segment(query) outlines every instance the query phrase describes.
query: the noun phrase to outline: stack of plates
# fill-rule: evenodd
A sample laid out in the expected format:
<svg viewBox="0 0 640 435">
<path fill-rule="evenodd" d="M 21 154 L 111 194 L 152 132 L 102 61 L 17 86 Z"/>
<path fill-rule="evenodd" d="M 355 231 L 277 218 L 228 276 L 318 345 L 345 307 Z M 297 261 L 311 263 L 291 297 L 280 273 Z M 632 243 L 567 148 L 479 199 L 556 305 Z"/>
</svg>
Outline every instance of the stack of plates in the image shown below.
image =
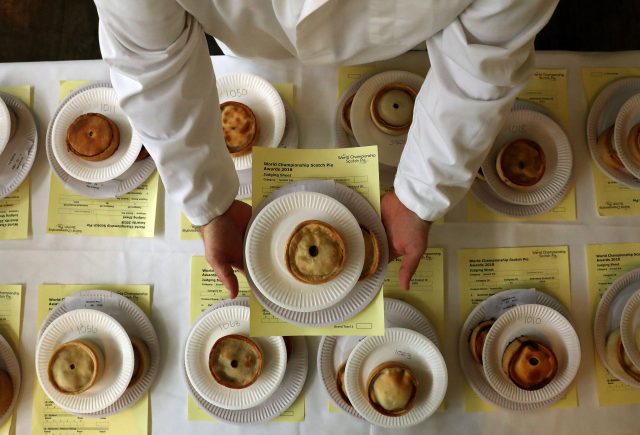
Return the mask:
<svg viewBox="0 0 640 435">
<path fill-rule="evenodd" d="M 374 298 L 382 286 L 388 261 L 388 248 L 385 230 L 378 214 L 364 197 L 350 188 L 332 181 L 309 180 L 290 184 L 278 190 L 264 200 L 256 210 L 248 228 L 245 245 L 245 258 L 248 281 L 256 297 L 265 308 L 280 319 L 303 326 L 322 326 L 331 325 L 348 320 L 364 309 Z M 322 284 L 306 284 L 296 279 L 288 270 L 285 263 L 286 245 L 291 232 L 302 222 L 309 220 L 320 220 L 334 227 L 345 241 L 347 256 L 343 269 L 334 279 Z M 376 237 L 380 253 L 379 264 L 376 272 L 364 280 L 359 280 L 364 261 L 364 242 L 360 225 L 369 229 Z"/>
<path fill-rule="evenodd" d="M 246 73 L 223 76 L 217 79 L 218 98 L 221 104 L 228 101 L 234 101 L 239 102 L 249 107 L 255 115 L 259 128 L 259 138 L 255 146 L 275 148 L 298 148 L 298 129 L 294 113 L 290 106 L 284 101 L 272 84 L 258 76 Z M 240 185 L 237 199 L 249 198 L 251 194 L 252 178 L 251 174 L 252 162 L 252 153 L 236 157 L 232 156 L 235 167 L 239 177 Z"/>
<path fill-rule="evenodd" d="M 241 389 L 232 389 L 217 383 L 209 369 L 209 354 L 214 343 L 221 337 L 232 334 L 249 335 L 249 317 L 248 298 L 239 298 L 221 302 L 207 309 L 195 322 L 185 344 L 184 374 L 187 385 L 193 398 L 202 409 L 215 418 L 234 423 L 256 423 L 268 421 L 278 416 L 292 405 L 302 390 L 306 379 L 308 368 L 308 355 L 306 342 L 303 337 L 287 337 L 290 346 L 286 346 L 284 337 L 255 337 L 251 339 L 261 348 L 263 358 L 261 374 L 253 384 Z"/>
<path fill-rule="evenodd" d="M 482 165 L 482 176 L 478 177 L 471 187 L 471 192 L 484 204 L 494 212 L 515 217 L 528 217 L 544 213 L 554 208 L 564 197 L 569 189 L 573 165 L 573 157 L 571 145 L 564 131 L 543 108 L 533 103 L 518 101 L 509 115 L 504 126 L 496 138 Z M 543 177 L 533 186 L 516 188 L 508 185 L 501 179 L 496 168 L 498 155 L 503 147 L 519 138 L 536 142 L 544 151 L 545 168 Z"/>
<path fill-rule="evenodd" d="M 157 375 L 160 357 L 160 346 L 153 324 L 140 308 L 132 301 L 115 293 L 103 290 L 91 290 L 78 293 L 64 299 L 49 313 L 40 330 L 36 351 L 36 370 L 39 382 L 46 395 L 59 407 L 68 412 L 82 417 L 99 418 L 115 414 L 134 405 L 147 392 Z M 90 342 L 100 350 L 104 359 L 102 373 L 94 385 L 81 394 L 65 394 L 55 387 L 49 377 L 49 362 L 56 349 L 62 344 L 74 340 L 81 340 Z M 129 386 L 134 369 L 134 353 L 130 337 L 135 337 L 146 344 L 149 351 L 149 367 L 145 374 L 133 385 Z"/>
<path fill-rule="evenodd" d="M 118 104 L 115 92 L 109 83 L 94 83 L 80 88 L 69 94 L 57 109 L 49 124 L 46 139 L 46 151 L 49 162 L 55 173 L 68 189 L 82 195 L 94 198 L 112 198 L 123 195 L 135 189 L 149 177 L 155 169 L 155 165 L 151 157 L 135 162 L 142 147 L 141 139 L 133 129 L 127 117 Z M 67 149 L 66 138 L 67 130 L 76 118 L 86 113 L 100 113 L 115 122 L 120 132 L 120 144 L 117 151 L 110 157 L 102 161 L 96 162 L 87 161 L 75 155 Z"/>
<path fill-rule="evenodd" d="M 597 308 L 594 325 L 594 338 L 596 350 L 601 361 L 610 373 L 624 383 L 635 388 L 640 388 L 640 269 L 635 269 L 618 278 L 606 291 L 601 298 Z"/>
<path fill-rule="evenodd" d="M 542 292 L 532 289 L 515 289 L 501 292 L 490 297 L 475 308 L 467 318 L 460 333 L 458 351 L 462 370 L 473 390 L 483 399 L 495 405 L 511 410 L 530 410 L 548 406 L 564 397 L 575 377 L 580 363 L 580 344 L 576 333 L 569 320 L 567 311 L 557 300 Z M 532 390 L 527 390 L 516 385 L 503 370 L 502 361 L 505 350 L 510 343 L 522 336 L 533 338 L 542 343 L 554 353 L 557 361 L 557 372 L 547 384 L 540 388 Z M 482 365 L 475 360 L 470 347 L 470 338 L 477 325 L 490 320 L 494 321 L 486 336 L 482 353 Z"/>
<path fill-rule="evenodd" d="M 377 128 L 371 119 L 370 110 L 371 101 L 376 94 L 383 86 L 393 83 L 401 83 L 410 86 L 418 93 L 425 79 L 416 74 L 405 71 L 387 71 L 363 79 L 352 85 L 341 97 L 339 101 L 335 121 L 335 134 L 336 142 L 339 147 L 347 147 L 377 145 L 379 150 L 379 160 L 381 164 L 394 168 L 398 166 L 404 145 L 408 134 L 390 135 Z M 343 117 L 349 113 L 352 132 L 345 129 Z"/>
<path fill-rule="evenodd" d="M 632 128 L 640 122 L 640 78 L 636 77 L 618 79 L 605 87 L 596 97 L 591 107 L 586 124 L 588 146 L 592 157 L 599 169 L 612 179 L 627 187 L 636 189 L 640 188 L 640 155 L 640 145 L 636 138 L 635 145 L 630 145 L 627 139 Z M 598 139 L 604 131 L 612 127 L 614 128 L 611 146 L 608 150 L 599 150 Z M 602 158 L 607 154 L 615 154 L 622 165 L 612 165 Z"/>
<path fill-rule="evenodd" d="M 9 406 L 4 411 L 0 413 L 0 428 L 8 418 L 12 415 L 14 407 L 16 406 L 21 384 L 21 373 L 19 361 L 11 346 L 5 338 L 0 334 L 0 371 L 4 371 L 10 378 L 13 390 L 13 394 Z"/>
<path fill-rule="evenodd" d="M 397 428 L 415 425 L 427 418 L 437 409 L 444 397 L 447 386 L 447 372 L 444 360 L 438 348 L 438 341 L 436 332 L 429 320 L 418 310 L 409 304 L 395 299 L 385 298 L 385 337 L 326 336 L 321 339 L 318 355 L 318 373 L 328 394 L 335 405 L 352 416 L 364 419 L 379 426 Z M 416 402 L 412 409 L 404 415 L 396 417 L 385 416 L 374 409 L 366 398 L 366 385 L 369 374 L 376 366 L 386 362 L 399 362 L 409 366 L 419 379 L 419 386 Z M 339 387 L 342 381 L 345 388 Z M 343 374 L 340 381 L 339 374 Z"/>
<path fill-rule="evenodd" d="M 22 183 L 29 173 L 34 163 L 37 149 L 37 130 L 32 113 L 24 103 L 14 96 L 0 92 L 0 200 L 14 192 Z"/>
</svg>

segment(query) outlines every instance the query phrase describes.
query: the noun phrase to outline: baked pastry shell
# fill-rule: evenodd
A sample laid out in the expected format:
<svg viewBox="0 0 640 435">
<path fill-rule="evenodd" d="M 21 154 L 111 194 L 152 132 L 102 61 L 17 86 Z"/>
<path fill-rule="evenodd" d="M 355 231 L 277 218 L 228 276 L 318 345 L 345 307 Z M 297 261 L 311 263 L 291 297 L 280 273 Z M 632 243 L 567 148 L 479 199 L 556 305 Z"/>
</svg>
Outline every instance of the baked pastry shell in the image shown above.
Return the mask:
<svg viewBox="0 0 640 435">
<path fill-rule="evenodd" d="M 379 365 L 372 370 L 368 377 L 367 384 L 367 398 L 371 406 L 378 412 L 386 416 L 397 417 L 407 414 L 413 407 L 415 405 L 420 385 L 418 379 L 410 367 L 400 362 L 386 362 Z M 384 408 L 374 400 L 375 395 L 373 391 L 373 387 L 375 382 L 385 369 L 392 369 L 394 368 L 404 369 L 403 370 L 410 374 L 410 378 L 413 388 L 412 394 L 403 409 L 394 411 L 389 411 Z"/>
<path fill-rule="evenodd" d="M 258 346 L 256 342 L 245 336 L 240 334 L 232 334 L 222 337 L 215 342 L 210 352 L 209 359 L 209 370 L 216 382 L 225 387 L 233 389 L 242 389 L 251 386 L 260 376 L 262 372 L 264 362 L 262 349 Z M 239 340 L 247 344 L 255 351 L 258 356 L 257 361 L 258 365 L 251 379 L 247 382 L 241 385 L 238 385 L 225 379 L 217 371 L 213 369 L 213 360 L 215 353 L 219 351 L 225 342 L 230 340 Z"/>
<path fill-rule="evenodd" d="M 519 138 L 504 145 L 499 152 L 496 159 L 496 170 L 498 175 L 503 182 L 510 187 L 516 189 L 525 189 L 534 187 L 543 178 L 546 171 L 546 159 L 544 151 L 539 144 L 529 139 Z M 529 180 L 519 183 L 514 179 L 518 176 L 510 173 L 510 169 L 508 163 L 504 160 L 509 157 L 505 155 L 512 151 L 516 144 L 522 146 L 526 144 L 526 146 L 537 154 L 541 161 L 540 173 L 532 176 Z"/>
<path fill-rule="evenodd" d="M 384 120 L 378 112 L 377 106 L 381 98 L 388 92 L 394 90 L 399 90 L 408 94 L 414 103 L 418 93 L 408 84 L 396 82 L 397 83 L 390 83 L 383 86 L 374 94 L 369 107 L 371 119 L 374 125 L 383 132 L 389 135 L 401 135 L 407 133 L 411 125 L 411 120 L 409 123 L 399 126 L 395 126 L 388 123 Z"/>
<path fill-rule="evenodd" d="M 259 123 L 255 113 L 251 108 L 244 104 L 239 102 L 230 100 L 220 104 L 221 115 L 224 108 L 229 106 L 233 106 L 242 108 L 245 112 L 249 114 L 251 120 L 255 126 L 255 131 L 253 136 L 243 147 L 238 150 L 233 152 L 229 150 L 229 153 L 234 157 L 239 157 L 250 153 L 254 145 L 258 142 L 260 134 L 260 123 Z"/>
<path fill-rule="evenodd" d="M 79 339 L 63 343 L 54 350 L 49 361 L 48 372 L 49 381 L 53 387 L 59 392 L 63 394 L 76 395 L 82 394 L 94 386 L 99 379 L 104 369 L 104 358 L 102 352 L 99 347 L 86 340 Z M 83 386 L 75 391 L 67 391 L 60 388 L 55 380 L 52 369 L 53 362 L 59 354 L 59 353 L 71 347 L 77 347 L 83 350 L 91 359 L 94 366 L 94 370 L 91 379 Z"/>
<path fill-rule="evenodd" d="M 366 249 L 365 250 L 365 260 L 361 274 L 359 280 L 360 281 L 367 279 L 375 274 L 377 270 L 380 263 L 380 259 L 381 255 L 380 251 L 380 247 L 377 239 L 375 233 L 368 228 L 362 225 L 360 225 L 363 235 L 365 239 L 365 249 L 368 241 L 372 247 L 371 254 L 371 258 L 367 262 Z M 369 267 L 367 269 L 366 267 L 368 263 Z"/>
</svg>

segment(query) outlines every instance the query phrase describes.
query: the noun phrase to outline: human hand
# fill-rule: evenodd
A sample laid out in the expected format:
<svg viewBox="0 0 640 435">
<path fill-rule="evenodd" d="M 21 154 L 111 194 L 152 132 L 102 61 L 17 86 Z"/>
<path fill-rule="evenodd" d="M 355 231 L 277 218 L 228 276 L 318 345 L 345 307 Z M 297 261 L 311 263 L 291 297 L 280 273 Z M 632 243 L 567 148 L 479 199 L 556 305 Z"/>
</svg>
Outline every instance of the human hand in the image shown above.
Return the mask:
<svg viewBox="0 0 640 435">
<path fill-rule="evenodd" d="M 432 222 L 423 220 L 413 212 L 404 206 L 394 192 L 388 192 L 381 198 L 381 213 L 382 221 L 386 231 L 389 244 L 389 262 L 401 256 L 403 257 L 399 273 L 400 284 L 404 289 L 409 290 L 410 281 L 418 266 L 421 258 L 428 246 L 428 234 Z"/>
<path fill-rule="evenodd" d="M 243 202 L 235 200 L 224 214 L 215 218 L 207 224 L 199 228 L 205 247 L 205 257 L 222 283 L 229 292 L 229 296 L 232 300 L 237 297 L 239 288 L 238 280 L 234 273 L 234 268 L 244 273 L 243 268 L 244 237 L 251 215 L 251 207 Z"/>
</svg>

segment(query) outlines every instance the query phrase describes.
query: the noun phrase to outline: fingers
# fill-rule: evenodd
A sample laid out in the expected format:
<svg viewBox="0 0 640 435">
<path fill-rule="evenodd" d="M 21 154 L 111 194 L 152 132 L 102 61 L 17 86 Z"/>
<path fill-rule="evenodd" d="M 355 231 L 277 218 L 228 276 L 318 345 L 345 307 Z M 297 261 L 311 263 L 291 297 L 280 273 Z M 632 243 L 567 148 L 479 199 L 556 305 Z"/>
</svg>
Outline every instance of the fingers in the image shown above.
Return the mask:
<svg viewBox="0 0 640 435">
<path fill-rule="evenodd" d="M 413 252 L 405 255 L 402 260 L 401 266 L 399 272 L 399 278 L 401 286 L 404 290 L 409 290 L 410 286 L 410 282 L 417 269 L 422 256 L 420 252 Z"/>
<path fill-rule="evenodd" d="M 224 286 L 229 292 L 229 298 L 234 299 L 238 296 L 239 286 L 238 280 L 231 265 L 224 263 L 216 263 L 212 264 L 212 268 Z"/>
</svg>

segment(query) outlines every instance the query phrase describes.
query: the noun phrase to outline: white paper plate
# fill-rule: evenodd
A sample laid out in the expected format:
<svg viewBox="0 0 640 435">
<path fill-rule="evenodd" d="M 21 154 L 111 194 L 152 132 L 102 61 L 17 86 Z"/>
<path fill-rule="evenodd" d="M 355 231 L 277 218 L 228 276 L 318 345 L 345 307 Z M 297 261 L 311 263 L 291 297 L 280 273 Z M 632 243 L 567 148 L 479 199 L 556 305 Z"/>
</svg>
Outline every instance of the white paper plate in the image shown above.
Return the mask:
<svg viewBox="0 0 640 435">
<path fill-rule="evenodd" d="M 101 183 L 112 180 L 121 175 L 133 164 L 142 147 L 141 139 L 133 129 L 125 113 L 119 106 L 115 92 L 112 88 L 104 87 L 85 88 L 82 92 L 74 93 L 73 97 L 66 99 L 59 109 L 56 117 L 52 120 L 51 137 L 52 150 L 55 158 L 65 172 L 80 181 Z M 95 162 L 87 161 L 67 150 L 66 140 L 67 130 L 74 120 L 85 113 L 100 113 L 108 117 L 118 126 L 120 133 L 120 144 L 116 152 L 111 156 L 103 161 Z"/>
<path fill-rule="evenodd" d="M 11 119 L 8 107 L 2 99 L 0 99 L 0 154 L 2 153 L 8 143 L 11 130 Z"/>
<path fill-rule="evenodd" d="M 220 104 L 229 101 L 236 101 L 246 105 L 253 111 L 259 125 L 259 137 L 256 146 L 276 148 L 281 141 L 284 133 L 286 116 L 283 101 L 276 89 L 269 82 L 258 76 L 246 73 L 223 76 L 217 79 L 217 87 Z M 237 171 L 252 167 L 252 153 L 232 158 Z"/>
<path fill-rule="evenodd" d="M 356 92 L 351 109 L 351 119 L 352 129 L 357 142 L 361 146 L 378 145 L 379 162 L 397 168 L 408 134 L 393 136 L 380 131 L 371 120 L 370 111 L 370 103 L 376 92 L 383 86 L 391 83 L 400 82 L 409 85 L 418 93 L 425 79 L 416 74 L 405 71 L 387 71 L 375 75 L 365 81 Z"/>
<path fill-rule="evenodd" d="M 353 290 L 343 299 L 333 306 L 326 309 L 309 312 L 302 312 L 284 309 L 273 303 L 262 294 L 252 281 L 251 277 L 247 275 L 248 281 L 256 297 L 262 305 L 278 318 L 302 326 L 320 327 L 343 322 L 351 318 L 368 306 L 378 293 L 384 281 L 388 263 L 388 244 L 386 234 L 379 215 L 367 200 L 361 195 L 350 188 L 332 180 L 308 180 L 289 184 L 281 188 L 265 199 L 260 204 L 254 211 L 254 216 L 267 204 L 280 197 L 295 191 L 308 191 L 321 193 L 329 196 L 339 201 L 349 209 L 358 222 L 371 229 L 376 236 L 381 253 L 379 267 L 375 274 L 365 280 L 357 282 Z"/>
<path fill-rule="evenodd" d="M 334 120 L 335 125 L 334 126 L 336 146 L 340 148 L 353 147 L 357 147 L 359 146 L 354 136 L 346 132 L 341 123 L 342 113 L 345 102 L 356 93 L 360 87 L 370 76 L 366 76 L 350 86 L 341 96 L 338 102 L 335 119 Z"/>
<path fill-rule="evenodd" d="M 556 310 L 539 304 L 526 304 L 517 306 L 501 315 L 495 322 L 487 334 L 483 350 L 483 368 L 489 384 L 501 395 L 509 400 L 519 403 L 538 403 L 551 400 L 561 396 L 569 387 L 575 378 L 580 364 L 580 344 L 576 333 L 570 322 Z M 524 390 L 511 381 L 502 368 L 502 360 L 505 349 L 512 341 L 521 336 L 535 337 L 548 346 L 554 353 L 558 362 L 557 372 L 553 379 L 545 386 L 536 390 Z"/>
<path fill-rule="evenodd" d="M 562 128 L 552 119 L 538 112 L 526 110 L 517 110 L 510 113 L 504 126 L 496 138 L 492 147 L 482 165 L 482 169 L 487 183 L 504 201 L 521 205 L 532 205 L 551 200 L 559 194 L 569 182 L 572 173 L 573 159 L 571 146 L 567 137 Z M 497 156 L 502 148 L 509 143 L 520 138 L 534 141 L 544 150 L 546 167 L 543 177 L 535 186 L 519 189 L 509 187 L 500 178 L 496 169 Z"/>
<path fill-rule="evenodd" d="M 263 353 L 263 367 L 261 375 L 252 385 L 242 389 L 233 389 L 225 387 L 216 382 L 210 372 L 208 361 L 210 351 L 213 345 L 219 338 L 232 334 L 237 334 L 249 336 L 249 308 L 241 306 L 225 306 L 210 312 L 194 324 L 186 341 L 184 358 L 186 370 L 190 381 L 196 391 L 208 402 L 219 407 L 232 410 L 248 409 L 261 404 L 271 396 L 279 386 L 284 376 L 286 365 L 286 349 L 282 337 L 256 337 L 252 338 L 261 349 Z"/>
<path fill-rule="evenodd" d="M 11 379 L 13 386 L 13 396 L 10 404 L 6 411 L 2 414 L 0 414 L 0 426 L 11 416 L 16 405 L 20 390 L 21 384 L 21 371 L 18 359 L 11 346 L 5 338 L 0 334 L 0 369 L 2 369 L 8 373 Z"/>
<path fill-rule="evenodd" d="M 365 337 L 357 336 L 323 336 L 320 342 L 317 359 L 318 374 L 328 394 L 335 405 L 352 416 L 362 418 L 353 408 L 342 399 L 336 384 L 337 371 L 347 360 L 355 345 Z M 435 328 L 422 312 L 408 303 L 393 298 L 384 298 L 385 328 L 397 327 L 411 329 L 425 336 L 439 348 L 439 341 Z"/>
<path fill-rule="evenodd" d="M 350 355 L 346 365 L 344 378 L 347 395 L 356 411 L 366 420 L 378 426 L 390 428 L 401 428 L 415 425 L 423 421 L 434 413 L 440 405 L 446 393 L 448 378 L 445 362 L 437 346 L 420 333 L 404 328 L 387 328 L 383 337 L 375 336 L 367 337 L 357 344 Z M 407 414 L 395 417 L 385 416 L 374 409 L 367 400 L 366 389 L 368 376 L 378 365 L 391 361 L 397 361 L 407 365 L 418 379 L 420 385 L 414 406 Z"/>
<path fill-rule="evenodd" d="M 633 157 L 629 147 L 628 140 L 629 133 L 636 124 L 640 123 L 640 91 L 636 94 L 627 100 L 620 109 L 616 118 L 613 137 L 613 142 L 617 153 L 625 167 L 635 178 L 640 178 L 640 162 L 636 161 Z"/>
<path fill-rule="evenodd" d="M 36 370 L 39 382 L 47 396 L 58 406 L 68 412 L 86 414 L 99 412 L 104 410 L 116 402 L 125 391 L 132 376 L 134 365 L 134 358 L 131 342 L 125 329 L 112 317 L 99 311 L 86 309 L 78 309 L 62 315 L 48 325 L 40 337 L 36 349 Z M 104 370 L 98 382 L 84 393 L 77 395 L 62 394 L 55 389 L 48 378 L 48 367 L 50 358 L 57 347 L 64 343 L 76 339 L 82 339 L 89 340 L 100 348 L 105 359 Z"/>
<path fill-rule="evenodd" d="M 637 367 L 640 367 L 640 343 L 638 343 L 637 336 L 640 329 L 640 290 L 637 290 L 626 303 L 622 313 L 620 327 L 621 337 L 624 349 L 632 363 Z"/>
<path fill-rule="evenodd" d="M 123 395 L 114 403 L 102 411 L 89 414 L 82 414 L 83 417 L 93 417 L 100 418 L 115 414 L 137 403 L 143 395 L 147 392 L 157 376 L 160 359 L 160 344 L 153 325 L 142 309 L 129 299 L 111 291 L 103 290 L 90 290 L 80 292 L 65 298 L 51 311 L 45 319 L 39 331 L 39 338 L 50 323 L 65 313 L 78 309 L 91 309 L 103 312 L 111 316 L 123 326 L 129 336 L 137 337 L 147 345 L 151 359 L 149 368 L 143 378 L 132 387 L 127 389 Z"/>
<path fill-rule="evenodd" d="M 277 305 L 290 310 L 307 312 L 320 310 L 334 305 L 345 297 L 354 287 L 360 275 L 364 260 L 364 243 L 358 222 L 348 209 L 338 201 L 326 195 L 314 192 L 293 192 L 275 199 L 259 211 L 246 233 L 245 258 L 248 273 L 263 295 Z M 287 269 L 285 262 L 286 246 L 292 230 L 300 223 L 312 219 L 323 221 L 335 228 L 345 241 L 347 256 L 343 270 L 331 281 L 321 284 L 306 284 L 293 277 Z"/>
<path fill-rule="evenodd" d="M 469 350 L 469 338 L 476 325 L 486 320 L 495 319 L 508 310 L 519 305 L 533 303 L 544 305 L 559 312 L 569 320 L 569 314 L 565 307 L 557 300 L 546 293 L 533 289 L 514 289 L 503 291 L 489 297 L 474 308 L 465 321 L 460 333 L 458 343 L 458 353 L 461 369 L 473 391 L 483 399 L 499 407 L 513 410 L 526 411 L 548 406 L 562 397 L 558 397 L 550 400 L 532 404 L 519 403 L 506 399 L 493 389 L 486 379 L 482 366 L 476 363 Z"/>
<path fill-rule="evenodd" d="M 24 181 L 32 168 L 36 155 L 38 140 L 37 130 L 34 118 L 30 110 L 24 103 L 14 96 L 0 92 L 0 100 L 4 102 L 6 106 L 12 109 L 16 115 L 17 127 L 14 135 L 0 154 L 0 200 L 14 192 Z"/>
<path fill-rule="evenodd" d="M 602 296 L 598 304 L 594 321 L 594 342 L 597 354 L 605 368 L 614 376 L 624 383 L 635 388 L 640 388 L 640 383 L 620 369 L 615 365 L 609 363 L 606 354 L 606 340 L 610 332 L 620 327 L 621 321 L 622 313 L 626 304 L 634 293 L 640 289 L 640 269 L 634 269 L 615 280 Z"/>
<path fill-rule="evenodd" d="M 588 147 L 592 158 L 600 170 L 612 179 L 630 188 L 640 188 L 640 180 L 627 173 L 613 169 L 602 161 L 597 151 L 597 138 L 606 129 L 614 125 L 619 110 L 627 99 L 635 94 L 640 93 L 640 78 L 636 77 L 629 77 L 620 79 L 613 82 L 600 91 L 593 103 L 589 112 L 586 125 Z"/>
</svg>

